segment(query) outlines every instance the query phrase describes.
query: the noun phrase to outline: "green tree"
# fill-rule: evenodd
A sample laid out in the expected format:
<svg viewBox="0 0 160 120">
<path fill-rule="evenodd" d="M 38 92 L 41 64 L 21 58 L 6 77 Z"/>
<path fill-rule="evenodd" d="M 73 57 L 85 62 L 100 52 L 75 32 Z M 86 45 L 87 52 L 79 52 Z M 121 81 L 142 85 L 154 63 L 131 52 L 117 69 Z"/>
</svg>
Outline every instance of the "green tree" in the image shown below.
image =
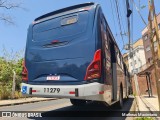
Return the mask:
<svg viewBox="0 0 160 120">
<path fill-rule="evenodd" d="M 7 52 L 8 51 L 4 50 L 4 56 L 2 57 L 0 57 L 0 86 L 1 84 L 0 89 L 0 94 L 1 98 L 8 98 L 10 96 L 12 88 L 13 72 L 14 70 L 16 73 L 16 90 L 19 91 L 20 91 L 21 76 L 22 68 L 22 62 L 23 60 L 21 56 L 22 56 L 21 54 L 23 53 L 19 52 L 16 52 L 15 54 Z"/>
</svg>

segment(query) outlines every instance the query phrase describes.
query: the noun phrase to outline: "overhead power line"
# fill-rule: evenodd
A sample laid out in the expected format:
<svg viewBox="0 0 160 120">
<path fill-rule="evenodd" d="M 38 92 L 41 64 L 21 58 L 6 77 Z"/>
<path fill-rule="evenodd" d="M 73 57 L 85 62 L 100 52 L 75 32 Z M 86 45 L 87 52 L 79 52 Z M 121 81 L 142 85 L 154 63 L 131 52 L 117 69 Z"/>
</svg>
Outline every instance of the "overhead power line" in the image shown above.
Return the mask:
<svg viewBox="0 0 160 120">
<path fill-rule="evenodd" d="M 132 0 L 132 2 L 134 5 L 136 9 L 142 20 L 145 25 L 148 26 L 140 12 L 139 8 L 137 6 L 134 1 L 135 0 Z"/>
<path fill-rule="evenodd" d="M 125 33 L 125 30 L 123 22 L 122 12 L 121 9 L 122 11 L 121 6 L 118 0 L 117 2 L 119 10 L 119 12 L 121 23 L 123 30 L 122 31 L 123 33 L 121 34 Z"/>
<path fill-rule="evenodd" d="M 117 36 L 117 29 L 115 19 L 115 17 L 113 13 L 115 13 L 113 11 L 113 7 L 112 0 L 110 0 L 111 5 L 112 15 L 114 23 L 114 26 L 116 33 Z"/>
<path fill-rule="evenodd" d="M 120 20 L 120 15 L 119 11 L 118 2 L 119 1 L 115 0 L 116 6 L 116 10 L 118 18 L 118 24 L 120 29 L 120 33 L 122 40 L 123 44 L 123 48 L 124 48 L 124 39 L 122 33 L 123 35 L 122 30 L 122 28 Z M 122 50 L 123 50 L 124 49 L 122 49 Z"/>
</svg>

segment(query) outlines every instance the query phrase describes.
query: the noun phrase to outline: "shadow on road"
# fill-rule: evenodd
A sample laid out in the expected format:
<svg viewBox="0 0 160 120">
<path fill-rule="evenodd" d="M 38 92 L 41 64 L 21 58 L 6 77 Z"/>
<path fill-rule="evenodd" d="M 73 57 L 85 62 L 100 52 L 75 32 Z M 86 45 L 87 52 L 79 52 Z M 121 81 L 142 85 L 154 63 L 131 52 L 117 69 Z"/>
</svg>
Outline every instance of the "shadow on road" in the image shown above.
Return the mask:
<svg viewBox="0 0 160 120">
<path fill-rule="evenodd" d="M 107 119 L 112 120 L 118 119 L 115 117 L 119 117 L 118 120 L 125 120 L 126 117 L 122 117 L 122 114 L 123 112 L 128 113 L 130 110 L 133 103 L 134 98 L 124 99 L 124 105 L 123 109 L 117 109 L 117 104 L 119 103 L 116 103 L 111 106 L 107 106 L 102 103 L 94 102 L 88 103 L 87 105 L 83 106 L 69 106 L 61 108 L 51 111 L 49 111 L 42 113 L 43 118 L 34 118 L 35 120 L 39 120 L 46 119 L 47 116 L 47 119 L 64 120 L 68 120 L 75 119 L 73 120 L 85 119 L 83 120 L 88 119 L 97 120 L 98 117 L 98 120 L 103 120 Z"/>
</svg>

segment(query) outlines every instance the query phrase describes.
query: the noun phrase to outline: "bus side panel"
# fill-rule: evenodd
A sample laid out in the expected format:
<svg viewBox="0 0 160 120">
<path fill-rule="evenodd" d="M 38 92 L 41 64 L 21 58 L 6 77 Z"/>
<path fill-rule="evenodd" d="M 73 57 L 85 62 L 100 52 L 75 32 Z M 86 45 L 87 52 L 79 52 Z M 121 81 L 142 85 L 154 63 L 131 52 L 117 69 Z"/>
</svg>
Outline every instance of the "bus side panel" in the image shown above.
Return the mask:
<svg viewBox="0 0 160 120">
<path fill-rule="evenodd" d="M 110 42 L 111 40 L 109 36 L 109 34 L 107 30 L 107 26 L 106 28 L 107 25 L 103 16 L 101 26 L 102 30 L 101 28 L 102 43 L 102 48 L 103 52 L 102 55 L 103 53 L 102 57 L 103 56 L 102 60 L 103 58 L 103 63 L 104 69 L 103 67 L 104 73 L 103 80 L 104 84 L 109 85 L 111 86 L 112 84 L 112 76 L 111 61 L 111 52 L 110 48 L 111 46 Z"/>
<path fill-rule="evenodd" d="M 118 92 L 117 97 L 118 99 L 116 100 L 119 100 L 119 95 L 120 87 L 122 87 L 123 93 L 123 99 L 126 95 L 126 90 L 125 75 L 124 71 L 125 72 L 123 65 L 123 61 L 122 56 L 118 48 L 116 46 L 116 51 L 117 65 L 116 63 L 117 67 L 117 80 L 118 82 L 117 86 Z"/>
<path fill-rule="evenodd" d="M 106 103 L 111 104 L 112 90 L 112 83 L 111 66 L 111 57 L 110 59 L 111 55 L 110 50 L 109 39 L 107 29 L 107 21 L 106 23 L 105 18 L 101 10 L 102 9 L 100 9 L 98 17 L 99 18 L 98 21 L 98 31 L 99 29 L 100 33 L 98 33 L 98 40 L 97 44 L 98 48 L 100 48 L 102 51 L 102 77 L 100 81 L 103 85 L 104 83 L 104 95 L 103 95 L 105 102 L 108 102 Z"/>
</svg>

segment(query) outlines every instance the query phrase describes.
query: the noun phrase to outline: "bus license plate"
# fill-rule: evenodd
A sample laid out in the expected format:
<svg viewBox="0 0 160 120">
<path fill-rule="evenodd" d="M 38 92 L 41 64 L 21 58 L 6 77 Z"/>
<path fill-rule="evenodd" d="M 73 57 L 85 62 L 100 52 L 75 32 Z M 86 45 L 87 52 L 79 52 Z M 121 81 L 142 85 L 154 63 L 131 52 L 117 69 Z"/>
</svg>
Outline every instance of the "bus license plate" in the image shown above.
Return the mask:
<svg viewBox="0 0 160 120">
<path fill-rule="evenodd" d="M 44 93 L 59 93 L 60 92 L 60 88 L 44 88 Z"/>
<path fill-rule="evenodd" d="M 47 76 L 47 80 L 60 80 L 60 76 Z"/>
</svg>

